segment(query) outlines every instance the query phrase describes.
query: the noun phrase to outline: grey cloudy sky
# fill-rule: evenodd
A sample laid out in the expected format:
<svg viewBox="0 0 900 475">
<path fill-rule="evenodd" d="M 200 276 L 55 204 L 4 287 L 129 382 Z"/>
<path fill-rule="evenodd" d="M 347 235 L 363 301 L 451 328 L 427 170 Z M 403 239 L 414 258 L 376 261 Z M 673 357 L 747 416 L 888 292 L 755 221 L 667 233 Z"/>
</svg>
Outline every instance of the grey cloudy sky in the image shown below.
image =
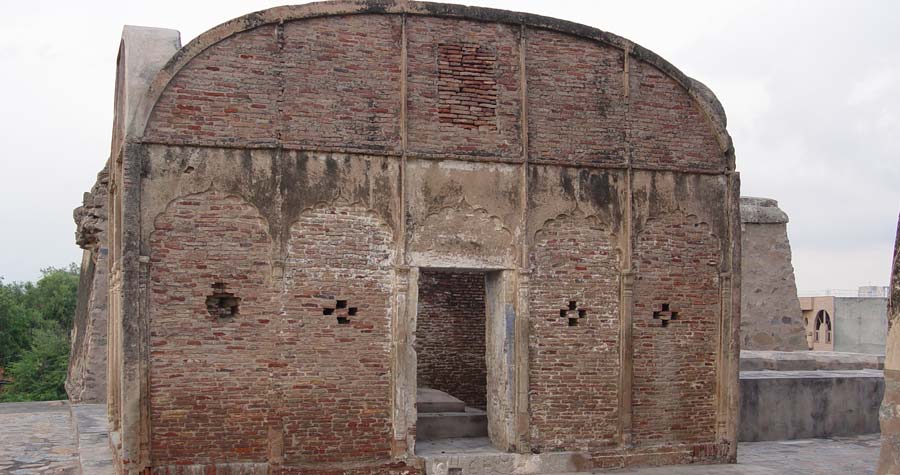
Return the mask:
<svg viewBox="0 0 900 475">
<path fill-rule="evenodd" d="M 649 48 L 710 87 L 725 106 L 736 148 L 743 194 L 776 198 L 791 218 L 789 229 L 800 290 L 853 289 L 860 285 L 887 285 L 895 227 L 900 206 L 900 1 L 630 1 L 626 2 L 481 0 L 470 4 L 536 13 L 579 22 L 623 36 Z M 71 212 L 92 185 L 109 152 L 116 56 L 122 24 L 180 29 L 184 43 L 217 24 L 243 14 L 283 3 L 275 1 L 224 0 L 208 1 L 37 1 L 4 3 L 4 23 L 0 31 L 0 151 L 0 275 L 7 280 L 34 280 L 43 266 L 61 266 L 80 259 L 80 250 L 74 245 Z"/>
</svg>

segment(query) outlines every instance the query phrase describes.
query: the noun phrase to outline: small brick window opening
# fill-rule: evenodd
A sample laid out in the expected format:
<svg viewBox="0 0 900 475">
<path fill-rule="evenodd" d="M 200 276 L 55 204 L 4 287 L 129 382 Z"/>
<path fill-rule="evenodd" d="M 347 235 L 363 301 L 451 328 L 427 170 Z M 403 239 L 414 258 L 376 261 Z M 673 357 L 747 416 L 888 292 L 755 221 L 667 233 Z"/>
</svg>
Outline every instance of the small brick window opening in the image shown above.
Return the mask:
<svg viewBox="0 0 900 475">
<path fill-rule="evenodd" d="M 559 313 L 561 318 L 566 320 L 568 326 L 573 327 L 578 325 L 581 319 L 584 319 L 587 315 L 587 310 L 579 307 L 577 301 L 573 300 L 568 302 L 567 308 L 560 309 Z"/>
<path fill-rule="evenodd" d="M 666 303 L 662 303 L 659 310 L 653 312 L 652 318 L 657 321 L 659 326 L 664 327 L 668 327 L 671 322 L 679 319 L 679 312 L 674 310 L 670 308 L 670 304 Z"/>
<path fill-rule="evenodd" d="M 240 303 L 241 299 L 232 293 L 226 291 L 226 285 L 223 283 L 215 283 L 212 285 L 213 293 L 206 298 L 206 307 L 211 317 L 221 320 L 233 318 L 239 314 Z"/>
<path fill-rule="evenodd" d="M 322 314 L 326 316 L 335 316 L 337 323 L 342 325 L 351 323 L 350 317 L 356 316 L 358 312 L 357 307 L 350 307 L 347 300 L 336 300 L 334 307 L 324 307 L 322 310 Z"/>
<path fill-rule="evenodd" d="M 480 45 L 471 43 L 438 44 L 438 121 L 443 124 L 451 124 L 466 129 L 497 130 L 496 122 L 498 99 L 498 86 L 496 80 L 496 71 L 497 57 L 496 53 Z"/>
</svg>

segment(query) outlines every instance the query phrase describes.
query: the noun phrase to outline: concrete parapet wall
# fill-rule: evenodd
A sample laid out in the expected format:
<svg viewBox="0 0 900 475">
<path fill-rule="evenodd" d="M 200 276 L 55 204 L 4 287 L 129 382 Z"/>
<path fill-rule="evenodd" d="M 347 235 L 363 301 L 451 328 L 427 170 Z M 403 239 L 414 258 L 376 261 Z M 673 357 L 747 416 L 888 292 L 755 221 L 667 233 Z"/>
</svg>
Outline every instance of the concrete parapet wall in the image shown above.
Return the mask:
<svg viewBox="0 0 900 475">
<path fill-rule="evenodd" d="M 859 298 L 834 298 L 834 316 L 835 320 L 834 339 L 834 349 L 843 352 L 854 352 L 878 354 L 884 354 L 888 327 L 887 316 L 888 298 Z"/>
<path fill-rule="evenodd" d="M 854 370 L 871 369 L 880 370 L 884 368 L 884 356 L 872 354 L 816 351 L 801 352 L 741 350 L 740 371 L 759 371 L 763 370 L 780 371 L 848 370 Z"/>
<path fill-rule="evenodd" d="M 742 371 L 740 376 L 741 398 L 741 418 L 739 426 L 739 441 L 746 442 L 844 436 L 879 432 L 878 411 L 884 391 L 883 371 L 869 369 L 840 371 Z"/>
</svg>

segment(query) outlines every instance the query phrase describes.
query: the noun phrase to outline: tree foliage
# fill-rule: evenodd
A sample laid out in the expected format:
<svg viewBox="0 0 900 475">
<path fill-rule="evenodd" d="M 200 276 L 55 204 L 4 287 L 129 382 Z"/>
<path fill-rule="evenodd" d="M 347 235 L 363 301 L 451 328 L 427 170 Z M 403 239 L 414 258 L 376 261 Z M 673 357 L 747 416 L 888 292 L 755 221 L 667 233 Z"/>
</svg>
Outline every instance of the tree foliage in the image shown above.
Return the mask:
<svg viewBox="0 0 900 475">
<path fill-rule="evenodd" d="M 0 387 L 0 401 L 50 400 L 66 398 L 64 384 L 68 364 L 69 348 L 69 331 L 72 325 L 77 297 L 78 267 L 73 264 L 66 268 L 48 268 L 42 270 L 42 277 L 35 283 L 5 283 L 0 279 L 0 366 L 4 371 L 4 379 L 11 380 L 10 384 Z"/>
<path fill-rule="evenodd" d="M 5 284 L 0 280 L 0 368 L 4 368 L 14 361 L 18 360 L 23 352 L 28 349 L 30 327 L 34 317 L 20 305 L 22 298 L 21 289 L 15 284 Z"/>
<path fill-rule="evenodd" d="M 23 353 L 22 358 L 10 364 L 7 375 L 13 382 L 0 393 L 0 401 L 32 401 L 66 399 L 64 383 L 67 371 L 69 351 L 69 341 L 65 332 L 56 323 L 41 326 L 33 331 L 31 345 L 29 349 Z"/>
</svg>

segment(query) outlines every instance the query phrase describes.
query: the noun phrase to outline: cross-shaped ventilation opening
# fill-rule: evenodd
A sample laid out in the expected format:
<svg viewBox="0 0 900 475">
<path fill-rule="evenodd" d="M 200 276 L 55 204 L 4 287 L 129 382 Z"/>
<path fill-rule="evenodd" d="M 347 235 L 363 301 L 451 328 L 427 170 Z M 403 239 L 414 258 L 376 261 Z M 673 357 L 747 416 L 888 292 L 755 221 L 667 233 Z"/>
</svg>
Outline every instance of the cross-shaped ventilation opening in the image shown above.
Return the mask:
<svg viewBox="0 0 900 475">
<path fill-rule="evenodd" d="M 327 307 L 323 308 L 323 315 L 329 316 L 334 315 L 338 324 L 347 324 L 351 323 L 350 317 L 356 316 L 358 311 L 357 307 L 348 307 L 348 300 L 336 300 L 334 307 Z"/>
<path fill-rule="evenodd" d="M 670 305 L 667 303 L 662 303 L 659 311 L 653 311 L 653 319 L 657 320 L 661 327 L 667 327 L 670 322 L 677 320 L 679 316 L 679 312 L 670 309 Z"/>
<path fill-rule="evenodd" d="M 582 308 L 579 308 L 577 301 L 573 300 L 568 302 L 567 308 L 560 309 L 559 313 L 561 318 L 566 319 L 568 326 L 577 326 L 580 320 L 586 317 L 586 309 Z"/>
<path fill-rule="evenodd" d="M 240 298 L 231 293 L 226 291 L 226 285 L 223 283 L 215 283 L 212 285 L 213 293 L 206 298 L 206 307 L 209 314 L 213 317 L 220 320 L 233 318 L 239 314 L 239 310 Z"/>
</svg>

